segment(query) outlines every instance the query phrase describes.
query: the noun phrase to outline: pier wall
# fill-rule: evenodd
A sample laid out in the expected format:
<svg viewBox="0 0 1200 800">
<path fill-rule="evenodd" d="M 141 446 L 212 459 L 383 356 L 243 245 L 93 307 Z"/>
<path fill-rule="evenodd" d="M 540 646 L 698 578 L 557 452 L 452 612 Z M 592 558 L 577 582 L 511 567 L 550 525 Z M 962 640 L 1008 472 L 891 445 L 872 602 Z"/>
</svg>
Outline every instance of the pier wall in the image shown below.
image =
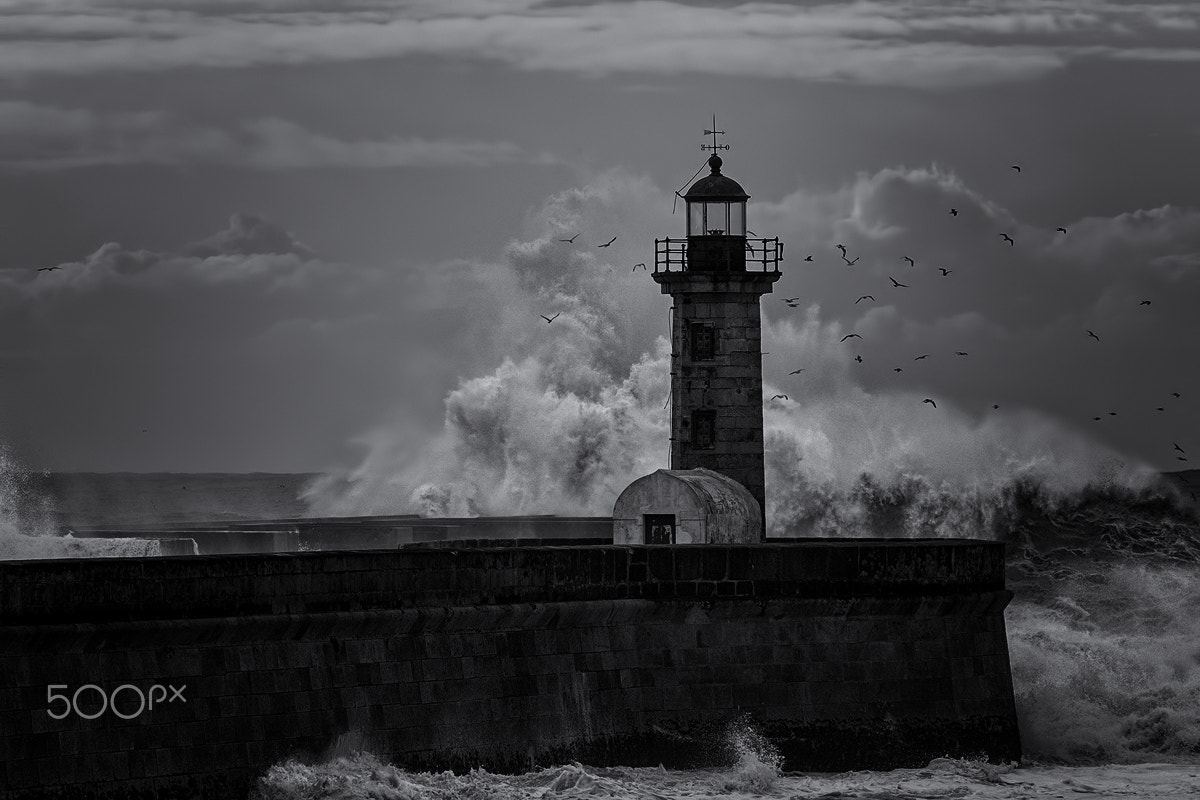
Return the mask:
<svg viewBox="0 0 1200 800">
<path fill-rule="evenodd" d="M 938 756 L 1020 757 L 1003 614 L 1011 595 L 1004 587 L 1003 545 L 963 540 L 814 540 L 784 544 L 665 546 L 532 546 L 0 563 L 0 798 L 242 797 L 265 770 L 288 756 L 313 759 L 344 737 L 405 768 L 510 771 L 574 759 L 593 764 L 688 766 L 726 761 L 721 732 L 733 720 L 746 716 L 781 749 L 789 769 L 833 770 L 921 765 Z M 162 693 L 152 709 L 138 700 Z"/>
</svg>

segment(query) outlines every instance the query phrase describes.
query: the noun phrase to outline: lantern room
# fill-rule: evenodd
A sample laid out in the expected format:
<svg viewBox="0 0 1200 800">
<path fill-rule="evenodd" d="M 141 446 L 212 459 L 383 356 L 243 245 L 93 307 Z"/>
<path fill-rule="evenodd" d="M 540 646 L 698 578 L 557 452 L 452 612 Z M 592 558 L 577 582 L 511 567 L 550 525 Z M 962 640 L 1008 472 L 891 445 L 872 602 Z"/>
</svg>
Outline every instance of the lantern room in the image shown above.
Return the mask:
<svg viewBox="0 0 1200 800">
<path fill-rule="evenodd" d="M 738 183 L 720 172 L 723 161 L 716 153 L 707 160 L 712 173 L 695 182 L 684 196 L 688 211 L 687 234 L 689 239 L 695 236 L 725 236 L 746 238 L 746 202 L 749 197 Z"/>
<path fill-rule="evenodd" d="M 746 202 L 749 196 L 737 182 L 721 173 L 722 159 L 714 153 L 708 160 L 711 173 L 695 182 L 683 197 L 687 207 L 687 263 L 689 269 L 699 271 L 745 271 L 748 246 L 746 239 Z"/>
</svg>

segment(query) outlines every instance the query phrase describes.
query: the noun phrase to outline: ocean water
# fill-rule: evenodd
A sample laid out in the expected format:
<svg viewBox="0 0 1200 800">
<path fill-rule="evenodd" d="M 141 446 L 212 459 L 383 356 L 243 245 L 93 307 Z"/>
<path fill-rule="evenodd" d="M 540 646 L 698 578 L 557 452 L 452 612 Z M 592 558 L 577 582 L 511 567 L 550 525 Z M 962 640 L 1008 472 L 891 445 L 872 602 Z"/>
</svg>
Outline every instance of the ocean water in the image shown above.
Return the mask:
<svg viewBox="0 0 1200 800">
<path fill-rule="evenodd" d="M 994 537 L 1008 542 L 1008 584 L 1017 595 L 1005 614 L 1025 759 L 1018 766 L 941 758 L 915 769 L 828 774 L 783 772 L 770 746 L 745 725 L 728 732 L 729 764 L 724 769 L 689 771 L 569 764 L 549 765 L 522 775 L 414 773 L 343 740 L 316 763 L 280 762 L 262 775 L 253 800 L 296 798 L 479 798 L 659 798 L 1023 798 L 1045 797 L 1154 798 L 1200 795 L 1200 522 L 1192 496 L 1200 473 L 1186 473 L 1168 482 L 1132 487 L 1114 482 L 1057 492 L 1034 480 L 1016 481 L 985 496 L 948 496 L 908 480 L 902 485 L 859 484 L 840 502 L 851 503 L 862 534 L 879 533 L 903 520 L 905 530 L 920 530 L 913 520 L 962 520 L 960 534 Z M 0 557 L 56 557 L 87 554 L 62 534 L 73 525 L 103 527 L 152 523 L 303 516 L 310 475 L 40 475 L 0 469 Z"/>
</svg>

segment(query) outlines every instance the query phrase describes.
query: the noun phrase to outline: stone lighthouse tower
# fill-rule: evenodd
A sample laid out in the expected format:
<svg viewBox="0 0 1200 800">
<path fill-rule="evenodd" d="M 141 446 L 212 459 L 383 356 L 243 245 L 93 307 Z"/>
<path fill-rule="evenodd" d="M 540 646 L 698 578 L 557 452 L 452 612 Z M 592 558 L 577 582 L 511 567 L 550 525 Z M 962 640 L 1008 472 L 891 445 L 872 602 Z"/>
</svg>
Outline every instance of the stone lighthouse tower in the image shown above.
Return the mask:
<svg viewBox="0 0 1200 800">
<path fill-rule="evenodd" d="M 716 152 L 729 146 L 717 144 L 714 118 L 713 143 L 701 148 L 714 151 L 707 163 L 711 173 L 696 180 L 683 197 L 687 207 L 687 237 L 657 240 L 653 278 L 672 299 L 671 424 L 670 469 L 707 468 L 733 479 L 748 489 L 765 515 L 760 299 L 782 275 L 778 269 L 783 247 L 778 239 L 747 238 L 746 205 L 749 196 L 738 182 L 722 173 L 723 160 Z"/>
</svg>

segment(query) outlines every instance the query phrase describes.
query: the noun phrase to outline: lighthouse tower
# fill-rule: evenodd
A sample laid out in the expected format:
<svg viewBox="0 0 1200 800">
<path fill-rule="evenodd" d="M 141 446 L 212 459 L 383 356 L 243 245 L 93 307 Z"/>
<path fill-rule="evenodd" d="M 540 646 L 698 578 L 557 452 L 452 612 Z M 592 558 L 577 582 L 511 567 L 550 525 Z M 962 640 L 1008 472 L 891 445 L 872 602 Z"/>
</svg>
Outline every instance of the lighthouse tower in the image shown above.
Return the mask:
<svg viewBox="0 0 1200 800">
<path fill-rule="evenodd" d="M 670 469 L 675 470 L 706 468 L 730 477 L 749 490 L 765 517 L 763 409 L 760 299 L 781 276 L 782 243 L 777 239 L 747 238 L 746 205 L 749 196 L 738 182 L 722 173 L 723 161 L 717 152 L 729 146 L 717 144 L 714 118 L 713 144 L 700 146 L 713 152 L 707 163 L 711 173 L 694 182 L 683 197 L 687 207 L 687 238 L 656 239 L 654 279 L 672 299 L 671 422 Z"/>
</svg>

